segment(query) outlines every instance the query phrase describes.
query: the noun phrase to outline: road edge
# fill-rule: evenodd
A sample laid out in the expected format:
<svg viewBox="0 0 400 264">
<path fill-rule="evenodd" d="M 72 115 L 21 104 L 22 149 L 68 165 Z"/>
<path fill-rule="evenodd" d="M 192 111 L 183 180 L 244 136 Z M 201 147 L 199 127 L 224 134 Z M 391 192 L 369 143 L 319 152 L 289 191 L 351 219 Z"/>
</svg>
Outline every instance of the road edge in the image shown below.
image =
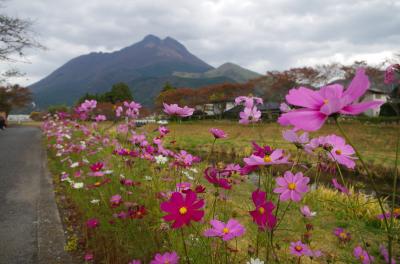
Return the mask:
<svg viewBox="0 0 400 264">
<path fill-rule="evenodd" d="M 64 250 L 65 242 L 65 235 L 57 205 L 55 199 L 54 189 L 52 177 L 47 166 L 47 151 L 42 147 L 41 154 L 42 158 L 40 186 L 40 194 L 37 207 L 37 218 L 38 227 L 37 231 L 38 251 L 37 260 L 38 258 L 38 263 L 67 263 L 73 263 L 72 257 Z"/>
</svg>

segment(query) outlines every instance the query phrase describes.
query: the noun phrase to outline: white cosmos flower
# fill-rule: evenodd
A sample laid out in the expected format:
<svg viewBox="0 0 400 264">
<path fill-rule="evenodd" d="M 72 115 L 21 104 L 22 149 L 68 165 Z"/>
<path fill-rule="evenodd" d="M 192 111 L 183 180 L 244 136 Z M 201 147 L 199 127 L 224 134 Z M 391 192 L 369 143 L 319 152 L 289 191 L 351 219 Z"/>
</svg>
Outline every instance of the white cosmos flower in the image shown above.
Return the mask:
<svg viewBox="0 0 400 264">
<path fill-rule="evenodd" d="M 71 164 L 70 167 L 73 168 L 78 167 L 79 166 L 79 162 L 75 162 Z"/>
<path fill-rule="evenodd" d="M 261 261 L 261 260 L 257 258 L 255 259 L 251 258 L 250 261 L 247 262 L 247 264 L 264 264 L 264 261 Z"/>
<path fill-rule="evenodd" d="M 144 179 L 148 181 L 151 181 L 152 179 L 152 177 L 150 176 L 144 176 Z"/>
<path fill-rule="evenodd" d="M 79 189 L 83 188 L 84 185 L 83 182 L 76 182 L 72 184 L 72 187 L 75 189 Z"/>
<path fill-rule="evenodd" d="M 159 164 L 165 164 L 168 160 L 168 158 L 163 156 L 164 155 L 157 155 L 159 156 L 155 156 L 156 163 Z"/>
<path fill-rule="evenodd" d="M 98 199 L 93 199 L 89 202 L 92 204 L 99 204 L 100 200 Z"/>
<path fill-rule="evenodd" d="M 198 173 L 198 170 L 195 168 L 190 168 L 191 171 L 195 173 Z"/>
</svg>

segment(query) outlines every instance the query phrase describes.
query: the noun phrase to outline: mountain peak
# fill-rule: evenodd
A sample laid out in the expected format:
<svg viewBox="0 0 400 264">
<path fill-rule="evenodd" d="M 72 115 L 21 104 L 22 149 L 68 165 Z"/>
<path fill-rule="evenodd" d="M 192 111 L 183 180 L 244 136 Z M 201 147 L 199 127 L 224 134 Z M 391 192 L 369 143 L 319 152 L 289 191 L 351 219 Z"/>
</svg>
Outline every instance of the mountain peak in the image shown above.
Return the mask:
<svg viewBox="0 0 400 264">
<path fill-rule="evenodd" d="M 155 35 L 151 34 L 148 35 L 143 38 L 143 41 L 161 41 L 161 39 Z"/>
</svg>

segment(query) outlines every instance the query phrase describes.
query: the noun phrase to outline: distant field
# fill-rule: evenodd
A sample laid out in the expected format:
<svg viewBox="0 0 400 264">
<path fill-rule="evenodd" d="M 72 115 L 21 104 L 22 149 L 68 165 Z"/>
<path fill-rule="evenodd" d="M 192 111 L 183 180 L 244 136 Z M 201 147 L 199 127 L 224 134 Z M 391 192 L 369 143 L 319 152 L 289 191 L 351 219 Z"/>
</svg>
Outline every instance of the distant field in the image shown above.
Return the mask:
<svg viewBox="0 0 400 264">
<path fill-rule="evenodd" d="M 210 150 L 213 139 L 208 130 L 213 127 L 225 130 L 229 135 L 227 139 L 218 140 L 215 146 L 215 153 L 224 154 L 230 154 L 234 152 L 239 156 L 247 155 L 251 153 L 251 141 L 255 141 L 262 144 L 267 144 L 272 146 L 291 150 L 295 149 L 293 145 L 286 142 L 282 137 L 283 128 L 276 123 L 264 123 L 251 126 L 247 126 L 241 125 L 236 122 L 222 120 L 224 121 L 200 121 L 194 122 L 172 123 L 168 125 L 172 132 L 169 136 L 169 140 L 177 139 L 176 147 L 189 150 L 195 152 L 206 152 Z M 400 125 L 366 124 L 354 122 L 350 123 L 343 123 L 344 128 L 353 142 L 367 161 L 376 165 L 389 166 L 393 166 L 395 161 L 396 149 L 396 131 L 400 129 Z M 321 130 L 315 133 L 311 133 L 311 137 L 322 135 L 326 135 L 334 133 L 340 136 L 340 132 L 334 124 L 325 124 Z M 139 129 L 150 133 L 157 128 L 157 124 L 151 124 Z"/>
</svg>

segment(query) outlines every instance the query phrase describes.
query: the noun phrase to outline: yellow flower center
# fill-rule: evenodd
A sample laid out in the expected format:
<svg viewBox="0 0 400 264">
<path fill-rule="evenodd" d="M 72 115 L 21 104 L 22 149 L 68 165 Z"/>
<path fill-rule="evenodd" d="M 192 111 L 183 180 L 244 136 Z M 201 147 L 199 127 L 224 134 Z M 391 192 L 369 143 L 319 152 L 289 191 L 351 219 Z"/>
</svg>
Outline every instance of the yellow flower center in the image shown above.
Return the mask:
<svg viewBox="0 0 400 264">
<path fill-rule="evenodd" d="M 229 229 L 225 227 L 223 230 L 224 235 L 225 234 L 229 233 Z"/>
<path fill-rule="evenodd" d="M 294 183 L 289 183 L 288 188 L 291 190 L 295 190 L 296 188 L 296 184 Z"/>
<path fill-rule="evenodd" d="M 341 232 L 339 235 L 340 238 L 345 239 L 347 238 L 347 234 L 345 232 Z"/>
<path fill-rule="evenodd" d="M 323 102 L 324 104 L 328 104 L 329 100 L 328 99 L 324 99 Z"/>
<path fill-rule="evenodd" d="M 365 257 L 363 256 L 365 255 L 360 255 L 360 260 L 363 261 Z"/>
<path fill-rule="evenodd" d="M 400 214 L 400 208 L 395 208 L 393 211 L 394 214 Z"/>
<path fill-rule="evenodd" d="M 302 246 L 298 246 L 300 245 L 296 246 L 295 247 L 296 252 L 297 251 L 301 251 L 303 249 Z"/>
<path fill-rule="evenodd" d="M 182 207 L 179 209 L 179 213 L 182 215 L 186 214 L 187 212 L 187 208 L 186 207 Z"/>
<path fill-rule="evenodd" d="M 93 184 L 96 186 L 100 186 L 101 184 L 101 182 L 97 182 Z"/>
<path fill-rule="evenodd" d="M 338 149 L 334 152 L 338 155 L 341 155 L 342 153 L 343 152 L 339 149 Z"/>
<path fill-rule="evenodd" d="M 264 160 L 264 162 L 271 162 L 272 160 L 270 156 L 269 155 L 265 155 Z"/>
<path fill-rule="evenodd" d="M 261 206 L 258 210 L 260 214 L 263 214 L 265 211 L 266 210 L 262 207 Z"/>
</svg>

